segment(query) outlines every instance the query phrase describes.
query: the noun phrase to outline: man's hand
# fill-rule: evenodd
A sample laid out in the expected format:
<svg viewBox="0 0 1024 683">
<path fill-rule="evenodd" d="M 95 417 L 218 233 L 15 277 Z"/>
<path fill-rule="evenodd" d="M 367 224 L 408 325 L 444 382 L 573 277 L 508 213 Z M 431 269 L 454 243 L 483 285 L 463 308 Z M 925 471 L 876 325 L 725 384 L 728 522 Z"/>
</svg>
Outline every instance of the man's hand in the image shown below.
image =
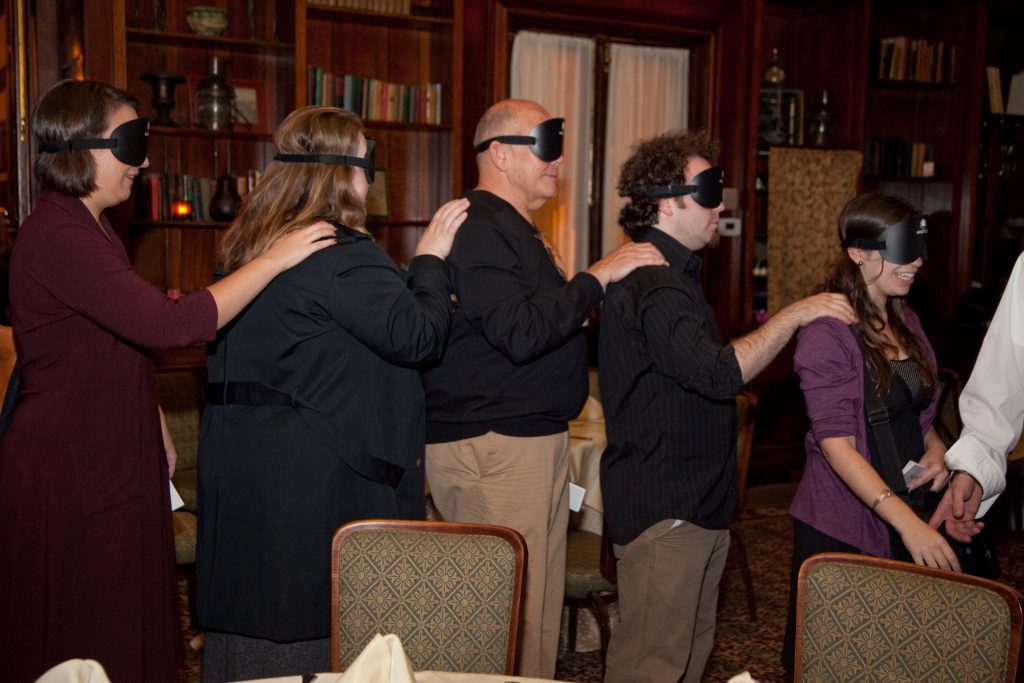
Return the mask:
<svg viewBox="0 0 1024 683">
<path fill-rule="evenodd" d="M 971 537 L 980 532 L 984 526 L 984 522 L 978 522 L 974 518 L 980 506 L 982 494 L 982 488 L 971 475 L 965 472 L 956 472 L 949 486 L 928 523 L 937 530 L 945 522 L 947 535 L 961 542 L 970 542 Z"/>
<path fill-rule="evenodd" d="M 619 247 L 603 258 L 592 265 L 585 271 L 597 278 L 603 288 L 626 277 L 630 273 L 637 268 L 650 265 L 669 265 L 663 255 L 654 245 L 647 243 L 628 243 Z"/>
<path fill-rule="evenodd" d="M 820 317 L 833 317 L 848 325 L 856 321 L 857 317 L 846 295 L 835 293 L 822 293 L 807 297 L 791 304 L 781 311 L 779 315 L 791 316 L 795 319 L 797 328 L 803 326 Z"/>
</svg>

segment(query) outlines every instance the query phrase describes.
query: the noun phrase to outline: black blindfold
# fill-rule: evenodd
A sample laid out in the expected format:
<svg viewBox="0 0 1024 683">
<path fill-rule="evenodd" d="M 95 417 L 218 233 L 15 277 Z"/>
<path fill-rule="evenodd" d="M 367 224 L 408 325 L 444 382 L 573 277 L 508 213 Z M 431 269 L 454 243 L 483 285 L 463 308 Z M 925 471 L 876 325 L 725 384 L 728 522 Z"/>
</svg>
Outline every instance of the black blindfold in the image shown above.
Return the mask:
<svg viewBox="0 0 1024 683">
<path fill-rule="evenodd" d="M 349 155 L 329 154 L 276 154 L 274 160 L 286 163 L 319 163 L 341 165 L 360 168 L 364 171 L 368 184 L 373 184 L 375 176 L 374 154 L 375 150 L 375 139 L 366 138 L 367 150 L 363 157 Z"/>
<path fill-rule="evenodd" d="M 490 138 L 479 143 L 475 148 L 478 153 L 486 151 L 492 142 L 496 141 L 505 144 L 511 144 L 528 145 L 531 152 L 542 161 L 553 162 L 563 155 L 564 118 L 553 118 L 539 123 L 527 136 L 511 135 L 503 135 Z"/>
<path fill-rule="evenodd" d="M 842 241 L 843 248 L 853 247 L 868 250 L 878 250 L 885 261 L 898 265 L 903 265 L 914 262 L 917 258 L 928 259 L 925 241 L 928 232 L 927 221 L 926 217 L 918 215 L 909 217 L 898 223 L 887 227 L 877 240 L 872 240 L 860 238 L 847 238 Z"/>
<path fill-rule="evenodd" d="M 113 130 L 109 138 L 95 138 L 89 139 L 67 140 L 56 143 L 39 143 L 38 148 L 38 153 L 58 153 L 82 149 L 111 149 L 112 153 L 116 159 L 129 166 L 140 166 L 145 162 L 148 152 L 149 120 L 139 118 L 124 123 Z"/>
<path fill-rule="evenodd" d="M 694 200 L 702 207 L 711 209 L 720 205 L 722 201 L 724 178 L 724 168 L 715 166 L 705 170 L 693 178 L 690 182 L 683 185 L 672 185 L 651 187 L 646 190 L 645 196 L 656 199 L 688 195 L 693 195 Z"/>
</svg>

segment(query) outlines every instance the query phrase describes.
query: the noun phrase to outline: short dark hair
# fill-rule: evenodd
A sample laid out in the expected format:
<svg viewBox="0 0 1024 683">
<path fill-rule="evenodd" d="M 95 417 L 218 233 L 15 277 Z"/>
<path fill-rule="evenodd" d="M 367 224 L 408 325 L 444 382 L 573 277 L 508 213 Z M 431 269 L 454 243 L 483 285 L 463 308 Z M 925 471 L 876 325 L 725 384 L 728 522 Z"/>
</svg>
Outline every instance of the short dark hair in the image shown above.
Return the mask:
<svg viewBox="0 0 1024 683">
<path fill-rule="evenodd" d="M 111 115 L 122 106 L 130 106 L 138 113 L 141 104 L 133 95 L 123 90 L 97 81 L 69 79 L 59 82 L 44 95 L 37 105 L 32 117 L 32 129 L 36 143 L 59 143 L 66 140 L 100 138 L 108 126 Z M 36 177 L 43 187 L 73 197 L 84 197 L 95 191 L 95 167 L 91 150 L 84 149 L 55 153 L 38 153 L 34 167 Z"/>
<path fill-rule="evenodd" d="M 700 157 L 715 165 L 719 150 L 719 143 L 704 130 L 691 133 L 673 132 L 646 139 L 636 144 L 630 157 L 622 166 L 617 187 L 618 194 L 630 199 L 621 209 L 618 222 L 629 237 L 636 237 L 654 223 L 657 213 L 658 199 L 646 197 L 647 188 L 685 183 L 685 168 L 692 158 Z"/>
</svg>

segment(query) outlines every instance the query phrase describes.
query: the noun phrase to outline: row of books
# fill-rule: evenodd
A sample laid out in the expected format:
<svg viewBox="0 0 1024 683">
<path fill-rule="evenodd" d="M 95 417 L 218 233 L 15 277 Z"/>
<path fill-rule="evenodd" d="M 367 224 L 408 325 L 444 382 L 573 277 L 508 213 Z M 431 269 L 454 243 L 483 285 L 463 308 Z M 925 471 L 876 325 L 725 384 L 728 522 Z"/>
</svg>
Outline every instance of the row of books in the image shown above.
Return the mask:
<svg viewBox="0 0 1024 683">
<path fill-rule="evenodd" d="M 308 4 L 312 5 L 334 7 L 357 10 L 393 14 L 400 14 L 409 15 L 411 11 L 411 0 L 309 0 Z"/>
<path fill-rule="evenodd" d="M 135 219 L 145 221 L 168 221 L 172 220 L 203 221 L 212 221 L 209 208 L 216 189 L 217 179 L 165 172 L 149 172 L 144 174 L 135 186 Z M 244 198 L 253 184 L 258 181 L 260 170 L 251 170 L 245 175 L 241 175 L 236 178 L 236 188 L 240 197 Z M 184 202 L 184 206 L 175 206 L 180 202 Z"/>
<path fill-rule="evenodd" d="M 323 67 L 311 65 L 307 68 L 307 103 L 342 107 L 355 113 L 365 120 L 416 123 L 438 124 L 442 123 L 442 85 L 438 83 L 415 85 L 391 83 L 372 78 L 366 78 L 348 74 L 339 76 L 326 71 Z"/>
<path fill-rule="evenodd" d="M 865 147 L 864 168 L 867 175 L 887 177 L 935 177 L 935 148 L 933 144 L 918 142 L 910 142 L 905 138 L 898 136 L 876 136 L 868 139 Z"/>
<path fill-rule="evenodd" d="M 954 83 L 956 70 L 956 47 L 941 41 L 934 42 L 923 39 L 911 39 L 905 36 L 897 36 L 881 39 L 875 52 L 877 63 L 875 72 L 879 80 L 915 81 L 929 83 Z"/>
</svg>

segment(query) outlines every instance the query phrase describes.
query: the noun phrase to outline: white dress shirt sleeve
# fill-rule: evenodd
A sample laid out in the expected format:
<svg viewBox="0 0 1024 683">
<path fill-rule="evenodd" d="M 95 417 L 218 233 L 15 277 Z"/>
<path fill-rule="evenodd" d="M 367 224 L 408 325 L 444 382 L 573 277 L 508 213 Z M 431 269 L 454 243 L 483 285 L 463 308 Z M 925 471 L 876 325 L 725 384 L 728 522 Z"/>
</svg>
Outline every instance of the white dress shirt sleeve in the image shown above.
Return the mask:
<svg viewBox="0 0 1024 683">
<path fill-rule="evenodd" d="M 945 461 L 950 470 L 965 470 L 982 485 L 983 499 L 977 517 L 984 515 L 1004 488 L 1008 453 L 1017 444 L 1024 422 L 1024 253 L 1016 263 L 981 347 L 975 366 L 959 400 L 959 407 L 964 426 L 961 436 L 946 453 Z"/>
</svg>

